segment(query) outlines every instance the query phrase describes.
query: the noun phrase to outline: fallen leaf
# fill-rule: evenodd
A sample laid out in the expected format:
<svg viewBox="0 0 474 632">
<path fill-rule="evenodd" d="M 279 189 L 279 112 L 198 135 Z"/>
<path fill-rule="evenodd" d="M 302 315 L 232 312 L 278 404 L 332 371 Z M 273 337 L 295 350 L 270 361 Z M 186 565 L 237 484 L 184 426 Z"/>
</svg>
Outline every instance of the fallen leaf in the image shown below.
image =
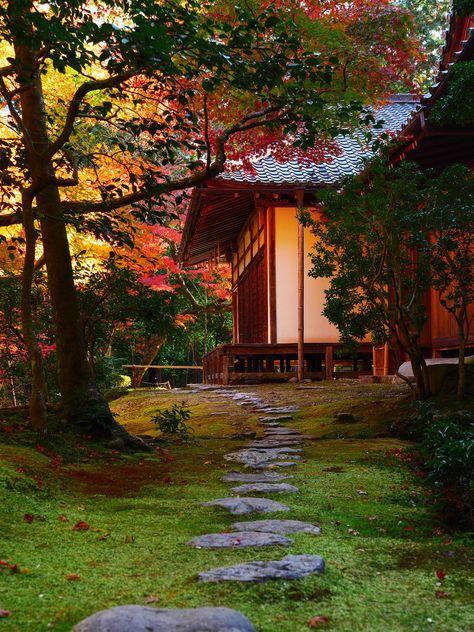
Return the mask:
<svg viewBox="0 0 474 632">
<path fill-rule="evenodd" d="M 134 543 L 135 541 L 135 539 L 133 535 L 127 535 L 125 538 L 125 543 Z"/>
<path fill-rule="evenodd" d="M 438 599 L 445 599 L 449 597 L 449 595 L 447 592 L 439 590 L 438 590 L 436 591 L 435 592 L 435 597 Z"/>
<path fill-rule="evenodd" d="M 0 618 L 5 618 L 11 616 L 11 612 L 7 610 L 0 608 Z"/>
<path fill-rule="evenodd" d="M 14 432 L 12 431 L 14 430 L 13 426 L 7 425 L 2 427 L 3 432 L 8 433 Z"/>
<path fill-rule="evenodd" d="M 359 532 L 357 530 L 350 528 L 348 529 L 348 533 L 352 535 L 357 536 L 359 535 Z"/>
<path fill-rule="evenodd" d="M 24 521 L 30 524 L 34 521 L 34 515 L 27 513 L 23 516 Z"/>
<path fill-rule="evenodd" d="M 438 569 L 437 571 L 436 569 L 436 575 L 438 579 L 442 581 L 445 579 L 446 575 L 446 574 L 442 569 Z"/>
<path fill-rule="evenodd" d="M 69 519 L 64 515 L 59 515 L 58 518 L 59 521 L 64 522 L 69 522 Z"/>
<path fill-rule="evenodd" d="M 169 475 L 165 475 L 164 477 L 163 475 L 162 481 L 167 484 L 171 484 L 172 482 L 171 477 Z"/>
<path fill-rule="evenodd" d="M 65 575 L 65 579 L 69 581 L 78 581 L 81 579 L 80 575 L 74 573 L 70 573 L 70 574 Z"/>
<path fill-rule="evenodd" d="M 74 525 L 73 530 L 82 531 L 88 530 L 90 529 L 90 525 L 87 522 L 83 521 L 79 521 Z"/>
<path fill-rule="evenodd" d="M 375 516 L 369 516 L 367 519 L 369 523 L 373 523 L 373 522 L 377 521 L 377 517 Z"/>
<path fill-rule="evenodd" d="M 235 545 L 239 545 L 241 544 L 241 540 L 237 538 L 236 538 L 232 540 L 232 544 Z"/>
<path fill-rule="evenodd" d="M 365 496 L 369 494 L 364 490 L 362 489 L 357 489 L 357 493 L 360 495 L 365 495 Z"/>
<path fill-rule="evenodd" d="M 145 597 L 144 603 L 149 604 L 156 603 L 160 602 L 160 597 L 156 596 L 150 596 L 146 598 Z"/>
<path fill-rule="evenodd" d="M 329 617 L 325 616 L 316 616 L 309 619 L 307 624 L 309 628 L 315 629 L 319 629 L 329 627 L 330 621 Z"/>
<path fill-rule="evenodd" d="M 103 534 L 99 537 L 99 541 L 104 541 L 111 535 L 109 534 L 111 533 L 107 532 Z"/>
</svg>

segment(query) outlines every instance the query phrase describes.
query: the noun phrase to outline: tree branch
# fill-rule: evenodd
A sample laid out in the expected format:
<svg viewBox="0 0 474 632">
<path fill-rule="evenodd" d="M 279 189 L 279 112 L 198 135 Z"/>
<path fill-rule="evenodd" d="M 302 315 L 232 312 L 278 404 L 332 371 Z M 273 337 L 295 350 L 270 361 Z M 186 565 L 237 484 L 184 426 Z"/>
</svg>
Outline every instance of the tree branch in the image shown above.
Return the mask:
<svg viewBox="0 0 474 632">
<path fill-rule="evenodd" d="M 106 79 L 89 81 L 82 84 L 76 91 L 69 105 L 64 126 L 59 135 L 50 147 L 46 159 L 51 159 L 64 145 L 69 139 L 73 130 L 75 121 L 79 113 L 79 108 L 84 98 L 91 92 L 104 89 L 116 87 L 130 78 L 139 74 L 139 70 L 126 72 L 120 75 L 109 77 Z"/>
</svg>

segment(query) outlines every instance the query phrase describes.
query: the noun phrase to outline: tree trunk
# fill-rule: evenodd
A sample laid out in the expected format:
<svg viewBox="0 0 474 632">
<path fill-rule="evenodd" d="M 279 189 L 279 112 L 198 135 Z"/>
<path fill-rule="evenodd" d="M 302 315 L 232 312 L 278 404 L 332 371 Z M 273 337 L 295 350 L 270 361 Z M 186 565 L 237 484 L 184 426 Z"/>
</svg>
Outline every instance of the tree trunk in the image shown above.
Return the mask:
<svg viewBox="0 0 474 632">
<path fill-rule="evenodd" d="M 423 358 L 417 354 L 410 354 L 410 358 L 415 379 L 416 387 L 416 391 L 417 399 L 423 400 L 428 398 L 430 391 L 428 382 L 427 377 L 426 364 Z"/>
<path fill-rule="evenodd" d="M 160 334 L 156 334 L 150 338 L 147 350 L 143 353 L 141 363 L 143 365 L 147 365 L 151 364 L 165 341 L 166 337 Z M 131 384 L 132 388 L 138 388 L 140 385 L 147 369 L 138 367 L 136 368 L 132 368 L 132 377 Z"/>
<path fill-rule="evenodd" d="M 47 130 L 40 73 L 38 69 L 37 53 L 22 43 L 15 42 L 15 53 L 18 70 L 17 78 L 20 86 L 21 124 L 31 182 L 31 190 L 35 196 L 40 223 L 48 278 L 48 285 L 54 316 L 59 374 L 59 383 L 64 411 L 68 419 L 82 429 L 102 437 L 119 439 L 124 445 L 143 446 L 143 442 L 130 436 L 114 419 L 106 401 L 100 392 L 92 376 L 87 360 L 79 307 L 73 277 L 73 273 L 65 222 L 58 188 L 54 183 L 55 172 L 51 161 L 44 158 L 50 146 Z M 31 23 L 26 19 L 21 26 L 31 31 Z M 32 32 L 30 41 L 35 41 Z"/>
<path fill-rule="evenodd" d="M 32 385 L 29 408 L 30 425 L 39 432 L 46 432 L 47 422 L 47 411 L 46 407 L 47 395 L 47 389 L 45 380 L 42 354 L 37 342 L 33 324 L 31 304 L 31 290 L 34 271 L 35 257 L 36 231 L 32 211 L 31 199 L 25 192 L 22 197 L 22 215 L 26 246 L 22 278 L 21 305 L 21 312 L 22 332 L 30 361 Z"/>
<path fill-rule="evenodd" d="M 463 325 L 463 320 L 458 320 L 458 340 L 459 344 L 458 367 L 458 373 L 457 396 L 458 399 L 463 399 L 465 394 L 466 371 L 465 364 L 465 358 L 466 338 Z"/>
</svg>

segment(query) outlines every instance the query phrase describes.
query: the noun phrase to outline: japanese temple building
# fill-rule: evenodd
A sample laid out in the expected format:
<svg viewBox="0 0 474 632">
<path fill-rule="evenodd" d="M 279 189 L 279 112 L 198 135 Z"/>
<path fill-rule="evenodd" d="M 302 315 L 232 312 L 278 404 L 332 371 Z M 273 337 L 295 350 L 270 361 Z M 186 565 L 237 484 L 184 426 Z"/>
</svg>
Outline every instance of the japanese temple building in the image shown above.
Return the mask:
<svg viewBox="0 0 474 632">
<path fill-rule="evenodd" d="M 309 230 L 304 230 L 304 254 L 301 255 L 303 232 L 296 217 L 297 208 L 303 206 L 317 215 L 316 194 L 323 187 L 337 187 L 345 176 L 360 172 L 364 161 L 373 155 L 360 134 L 337 138 L 341 152 L 328 162 L 307 166 L 294 161 L 279 164 L 271 155 L 256 161 L 254 173 L 228 172 L 207 181 L 193 191 L 180 252 L 181 259 L 189 266 L 209 260 L 228 261 L 232 267 L 233 343 L 219 346 L 203 358 L 204 382 L 227 384 L 234 381 L 286 380 L 296 375 L 298 352 L 298 331 L 304 327 L 304 377 L 314 379 L 368 375 L 382 376 L 393 374 L 397 368 L 394 357 L 386 347 L 375 349 L 369 339 L 360 344 L 356 358 L 344 354 L 337 329 L 321 314 L 327 280 L 310 278 L 307 273 L 311 262 L 307 254 L 311 249 L 313 237 Z M 382 130 L 396 134 L 404 144 L 392 157 L 392 161 L 415 160 L 423 167 L 442 168 L 457 161 L 474 167 L 474 129 L 436 129 L 429 126 L 429 111 L 446 90 L 454 62 L 474 59 L 474 23 L 471 18 L 452 17 L 448 31 L 437 82 L 421 101 L 412 95 L 392 95 L 384 105 L 374 110 L 375 118 L 383 122 Z M 428 358 L 454 353 L 458 344 L 455 321 L 434 295 L 427 297 L 429 320 L 421 342 Z M 304 280 L 299 289 L 304 293 L 304 312 L 298 297 L 298 276 L 304 266 Z"/>
</svg>

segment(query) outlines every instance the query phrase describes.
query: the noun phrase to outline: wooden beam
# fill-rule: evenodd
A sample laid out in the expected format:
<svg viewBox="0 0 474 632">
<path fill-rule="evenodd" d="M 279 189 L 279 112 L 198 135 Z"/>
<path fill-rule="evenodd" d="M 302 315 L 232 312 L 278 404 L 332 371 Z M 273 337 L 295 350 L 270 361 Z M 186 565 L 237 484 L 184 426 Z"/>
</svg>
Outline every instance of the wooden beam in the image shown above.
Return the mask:
<svg viewBox="0 0 474 632">
<path fill-rule="evenodd" d="M 189 365 L 190 366 L 182 365 L 127 365 L 122 365 L 122 368 L 144 368 L 149 369 L 147 368 L 170 369 L 192 369 L 203 370 L 203 366 Z"/>
<path fill-rule="evenodd" d="M 304 265 L 305 261 L 304 232 L 304 225 L 298 220 L 298 367 L 297 378 L 300 383 L 304 378 Z M 297 191 L 296 198 L 298 211 L 303 208 L 304 198 L 304 190 Z"/>
</svg>

